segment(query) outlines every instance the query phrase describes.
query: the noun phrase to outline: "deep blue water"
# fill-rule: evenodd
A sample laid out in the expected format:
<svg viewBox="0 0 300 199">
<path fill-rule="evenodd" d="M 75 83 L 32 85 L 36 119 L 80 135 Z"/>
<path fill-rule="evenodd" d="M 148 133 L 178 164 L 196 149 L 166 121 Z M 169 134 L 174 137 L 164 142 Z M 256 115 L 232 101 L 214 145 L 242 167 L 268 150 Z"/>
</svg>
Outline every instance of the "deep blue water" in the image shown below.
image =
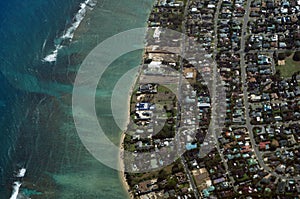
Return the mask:
<svg viewBox="0 0 300 199">
<path fill-rule="evenodd" d="M 12 178 L 14 169 L 27 164 L 26 160 L 20 160 L 16 154 L 28 155 L 29 151 L 22 153 L 22 148 L 18 148 L 17 141 L 20 136 L 24 133 L 24 128 L 26 125 L 28 112 L 36 102 L 37 102 L 43 97 L 42 95 L 48 92 L 47 88 L 42 88 L 40 81 L 47 81 L 50 77 L 46 75 L 52 70 L 53 64 L 41 62 L 44 57 L 54 49 L 54 42 L 55 38 L 59 37 L 70 24 L 74 15 L 79 8 L 79 5 L 82 0 L 1 0 L 0 3 L 0 105 L 0 198 L 4 199 L 9 197 Z"/>
</svg>

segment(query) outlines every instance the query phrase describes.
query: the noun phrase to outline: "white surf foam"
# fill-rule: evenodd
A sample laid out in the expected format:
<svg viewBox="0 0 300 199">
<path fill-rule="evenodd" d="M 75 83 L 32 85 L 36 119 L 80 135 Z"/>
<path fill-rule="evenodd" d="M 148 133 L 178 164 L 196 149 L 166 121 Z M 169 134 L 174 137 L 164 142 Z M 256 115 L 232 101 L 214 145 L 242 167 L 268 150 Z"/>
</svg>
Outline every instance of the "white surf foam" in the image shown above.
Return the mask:
<svg viewBox="0 0 300 199">
<path fill-rule="evenodd" d="M 56 45 L 56 49 L 53 51 L 52 52 L 52 53 L 46 56 L 43 60 L 43 61 L 48 62 L 55 62 L 57 60 L 58 50 L 62 48 L 62 46 L 60 45 Z"/>
<path fill-rule="evenodd" d="M 16 181 L 14 182 L 12 188 L 13 186 L 12 194 L 10 198 L 11 199 L 17 199 L 19 192 L 20 186 L 21 188 L 22 183 L 18 181 Z M 17 178 L 23 178 L 25 176 L 26 172 L 26 168 L 20 168 L 15 176 Z"/>
<path fill-rule="evenodd" d="M 61 43 L 55 46 L 57 48 L 54 50 L 48 55 L 43 59 L 43 61 L 48 62 L 54 62 L 57 60 L 57 56 L 59 49 L 61 49 L 63 46 L 61 44 L 64 40 L 69 39 L 67 40 L 72 41 L 74 34 L 75 30 L 77 29 L 84 18 L 88 9 L 92 10 L 95 5 L 96 5 L 96 1 L 94 0 L 86 0 L 85 2 L 80 4 L 80 8 L 76 14 L 73 19 L 73 23 L 71 25 L 64 33 L 60 38 L 61 39 Z"/>
<path fill-rule="evenodd" d="M 17 172 L 16 177 L 20 178 L 24 177 L 26 173 L 26 169 L 25 168 L 21 168 L 20 170 L 19 168 L 18 174 Z"/>
<path fill-rule="evenodd" d="M 22 183 L 21 183 L 17 181 L 15 183 L 14 181 L 12 194 L 10 198 L 11 199 L 17 199 L 17 198 L 19 191 L 20 188 Z"/>
</svg>

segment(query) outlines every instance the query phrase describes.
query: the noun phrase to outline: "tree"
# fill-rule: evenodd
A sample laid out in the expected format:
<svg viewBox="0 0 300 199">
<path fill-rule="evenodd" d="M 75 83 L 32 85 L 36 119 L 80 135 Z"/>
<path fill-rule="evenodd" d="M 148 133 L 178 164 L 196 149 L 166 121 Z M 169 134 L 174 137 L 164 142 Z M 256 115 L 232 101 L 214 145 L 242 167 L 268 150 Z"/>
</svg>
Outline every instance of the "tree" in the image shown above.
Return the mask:
<svg viewBox="0 0 300 199">
<path fill-rule="evenodd" d="M 174 178 L 170 178 L 170 180 L 169 178 L 166 186 L 166 189 L 171 190 L 171 189 L 175 189 L 177 184 L 177 180 Z"/>
<path fill-rule="evenodd" d="M 296 52 L 295 53 L 293 57 L 293 60 L 296 61 L 300 61 L 300 51 L 298 51 Z"/>
<path fill-rule="evenodd" d="M 286 58 L 286 54 L 284 53 L 279 53 L 278 56 L 278 60 L 284 60 Z"/>
<path fill-rule="evenodd" d="M 168 175 L 166 171 L 163 169 L 159 171 L 158 176 L 158 182 L 160 182 L 166 179 Z"/>
<path fill-rule="evenodd" d="M 277 147 L 279 147 L 279 142 L 275 139 L 273 139 L 270 146 L 270 149 L 274 151 L 275 149 L 276 151 Z"/>
<path fill-rule="evenodd" d="M 185 170 L 179 165 L 181 164 L 176 162 L 172 168 L 172 173 L 175 174 L 179 172 L 181 172 Z"/>
<path fill-rule="evenodd" d="M 274 82 L 278 82 L 281 81 L 281 71 L 280 70 L 276 70 L 276 72 L 272 79 Z"/>
<path fill-rule="evenodd" d="M 288 57 L 292 55 L 293 53 L 293 52 L 289 50 L 285 52 L 286 57 Z"/>
</svg>

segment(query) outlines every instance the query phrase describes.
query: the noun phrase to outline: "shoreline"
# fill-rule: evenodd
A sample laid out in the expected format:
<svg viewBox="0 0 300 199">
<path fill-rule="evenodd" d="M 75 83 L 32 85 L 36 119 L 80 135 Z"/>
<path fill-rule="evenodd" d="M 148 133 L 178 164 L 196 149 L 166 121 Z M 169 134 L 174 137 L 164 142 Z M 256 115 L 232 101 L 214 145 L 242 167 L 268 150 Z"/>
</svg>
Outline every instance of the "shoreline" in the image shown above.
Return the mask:
<svg viewBox="0 0 300 199">
<path fill-rule="evenodd" d="M 127 182 L 124 170 L 125 166 L 123 161 L 122 156 L 124 152 L 123 142 L 125 137 L 125 133 L 123 132 L 121 136 L 121 140 L 122 142 L 120 144 L 119 162 L 119 170 L 118 174 L 119 172 L 119 177 L 124 190 L 125 190 L 129 198 L 132 199 L 134 198 L 133 194 L 130 190 L 130 187 L 128 183 Z"/>
<path fill-rule="evenodd" d="M 118 165 L 119 171 L 119 177 L 122 184 L 123 188 L 126 192 L 128 195 L 130 199 L 133 199 L 134 197 L 133 193 L 131 192 L 129 184 L 128 185 L 127 180 L 125 174 L 125 165 L 123 160 L 124 150 L 124 145 L 123 147 L 125 136 L 126 136 L 125 132 L 127 131 L 130 120 L 130 109 L 131 97 L 140 75 L 140 71 L 137 72 L 134 82 L 131 87 L 129 91 L 127 103 L 128 103 L 127 106 L 128 107 L 127 114 L 126 129 L 122 132 L 120 139 L 119 150 Z"/>
<path fill-rule="evenodd" d="M 124 150 L 123 146 L 123 142 L 122 142 L 119 147 L 120 147 L 119 160 L 118 165 L 120 170 L 119 171 L 119 177 L 121 182 L 124 189 L 127 193 L 129 196 L 129 198 L 133 198 L 129 192 L 130 187 L 129 186 L 126 180 L 125 174 L 124 171 L 124 165 L 125 167 L 123 160 L 122 162 L 122 157 Z M 122 133 L 121 138 L 122 141 L 123 141 L 125 137 L 125 133 Z"/>
<path fill-rule="evenodd" d="M 124 133 L 128 130 L 128 126 L 130 121 L 130 107 L 131 99 L 134 89 L 137 84 L 138 81 L 141 74 L 141 67 L 136 75 L 134 82 L 131 86 L 128 96 L 128 102 L 127 106 L 128 108 L 127 113 L 127 117 L 126 128 L 122 133 L 120 137 L 119 152 L 118 162 L 119 172 L 118 172 L 120 180 L 124 190 L 125 190 L 128 195 L 128 196 L 130 199 L 134 199 L 134 196 L 130 187 L 127 181 L 125 174 L 125 165 L 123 160 L 124 150 L 124 141 L 126 134 Z M 147 19 L 147 22 L 149 18 L 154 6 L 156 2 L 156 0 L 154 0 L 151 6 L 151 10 L 150 8 Z M 144 48 L 141 59 L 141 62 L 144 63 L 145 47 L 147 46 L 144 46 Z M 146 27 L 148 28 L 148 24 L 146 21 L 145 26 Z M 147 33 L 146 31 L 144 39 L 146 39 Z"/>
</svg>

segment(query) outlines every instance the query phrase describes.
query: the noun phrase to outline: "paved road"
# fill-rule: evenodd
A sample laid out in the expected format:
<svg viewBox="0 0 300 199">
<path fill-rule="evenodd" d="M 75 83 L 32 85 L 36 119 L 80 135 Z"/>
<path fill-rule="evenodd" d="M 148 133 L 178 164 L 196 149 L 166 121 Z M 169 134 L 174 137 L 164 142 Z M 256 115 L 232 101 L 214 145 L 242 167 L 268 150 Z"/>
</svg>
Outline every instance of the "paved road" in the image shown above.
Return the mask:
<svg viewBox="0 0 300 199">
<path fill-rule="evenodd" d="M 217 69 L 216 56 L 218 52 L 217 48 L 218 42 L 218 27 L 219 15 L 221 7 L 223 1 L 219 0 L 217 5 L 216 12 L 214 18 L 214 33 L 215 33 L 214 37 L 214 41 L 213 58 L 214 59 L 213 68 L 212 73 L 213 71 L 213 80 L 212 87 L 210 90 L 210 94 L 212 99 L 212 103 L 217 101 L 216 96 L 217 98 L 217 76 L 218 78 L 219 74 L 217 71 Z M 229 175 L 229 179 L 232 185 L 233 186 L 235 182 L 234 178 L 231 176 L 227 162 L 220 148 L 220 144 L 218 140 L 219 133 L 218 130 L 215 125 L 216 117 L 220 117 L 219 113 L 217 113 L 215 106 L 212 106 L 212 108 L 211 112 L 212 116 L 210 124 L 212 129 L 213 129 L 213 135 L 215 140 L 216 146 L 215 146 L 217 149 L 222 161 L 226 171 L 227 172 L 225 173 Z M 234 190 L 237 191 L 237 187 L 234 187 Z"/>
<path fill-rule="evenodd" d="M 190 0 L 187 0 L 185 7 L 184 14 L 184 19 L 182 25 L 182 30 L 183 36 L 182 41 L 180 62 L 179 61 L 180 66 L 180 70 L 183 71 L 183 59 L 185 56 L 185 50 L 186 46 L 185 42 L 186 38 L 186 24 L 188 12 L 190 10 L 188 10 L 190 2 Z M 183 165 L 189 181 L 191 189 L 192 188 L 193 189 L 195 197 L 197 199 L 201 198 L 197 187 L 191 174 L 189 170 L 188 165 L 183 155 L 181 155 L 181 161 Z M 182 93 L 181 89 L 183 81 L 183 73 L 180 73 L 179 81 L 178 90 L 179 95 L 178 96 L 179 106 L 184 99 L 182 99 Z M 177 141 L 180 142 L 179 134 L 180 128 L 181 127 L 178 128 L 179 125 L 177 125 L 176 138 Z M 178 112 L 177 115 L 177 118 L 181 118 L 183 107 L 179 107 L 180 112 L 179 110 Z M 177 124 L 180 124 L 180 120 L 177 120 Z M 179 147 L 180 145 L 181 147 L 181 143 L 179 143 Z"/>
<path fill-rule="evenodd" d="M 274 53 L 274 52 L 283 53 L 289 51 L 300 51 L 300 48 L 296 48 L 292 49 L 266 49 L 258 50 L 260 51 L 259 52 L 263 52 Z M 258 52 L 257 50 L 251 50 L 247 53 L 254 53 Z"/>
<path fill-rule="evenodd" d="M 243 93 L 243 97 L 245 108 L 246 122 L 246 126 L 249 132 L 250 142 L 251 140 L 252 147 L 258 160 L 260 166 L 266 170 L 268 170 L 268 169 L 264 163 L 261 156 L 259 151 L 255 144 L 255 141 L 253 133 L 253 127 L 250 122 L 251 120 L 249 112 L 249 104 L 247 88 L 246 89 L 245 84 L 247 81 L 246 67 L 244 53 L 242 52 L 245 48 L 246 40 L 247 28 L 247 24 L 249 20 L 249 13 L 251 2 L 251 0 L 247 0 L 246 11 L 244 19 L 244 21 L 242 29 L 241 46 L 241 51 L 240 55 L 241 61 L 240 59 L 241 71 L 242 85 Z"/>
<path fill-rule="evenodd" d="M 188 179 L 190 183 L 190 187 L 192 187 L 196 199 L 200 199 L 201 197 L 198 191 L 198 189 L 195 183 L 192 175 L 189 169 L 185 159 L 183 155 L 181 158 L 181 159 L 183 163 L 185 172 L 186 172 Z"/>
</svg>

